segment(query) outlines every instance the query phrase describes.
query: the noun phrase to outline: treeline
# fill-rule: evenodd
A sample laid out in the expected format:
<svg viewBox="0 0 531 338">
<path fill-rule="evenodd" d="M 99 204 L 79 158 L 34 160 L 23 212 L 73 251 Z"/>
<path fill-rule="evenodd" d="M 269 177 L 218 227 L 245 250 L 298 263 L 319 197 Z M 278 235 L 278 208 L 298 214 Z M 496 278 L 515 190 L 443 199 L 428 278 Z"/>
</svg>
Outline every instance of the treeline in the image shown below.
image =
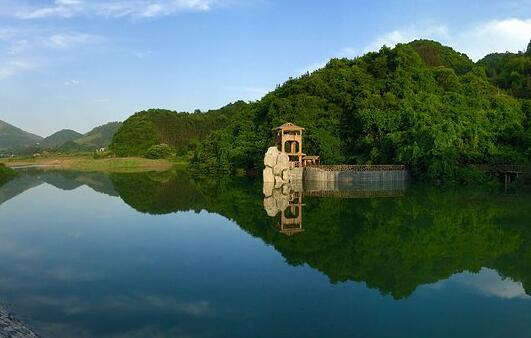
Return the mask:
<svg viewBox="0 0 531 338">
<path fill-rule="evenodd" d="M 123 125 L 114 136 L 110 147 L 117 156 L 145 156 L 151 152 L 150 148 L 163 144 L 170 146 L 178 154 L 185 154 L 191 151 L 213 131 L 222 128 L 235 112 L 247 106 L 246 102 L 239 101 L 217 110 L 213 110 L 204 113 L 199 111 L 192 113 L 178 112 L 161 109 L 152 109 L 136 113 L 125 121 Z"/>
<path fill-rule="evenodd" d="M 110 179 L 115 190 L 122 200 L 137 211 L 153 214 L 167 214 L 179 211 L 206 211 L 220 215 L 234 221 L 244 231 L 270 245 L 282 255 L 287 263 L 295 266 L 306 265 L 325 274 L 332 283 L 352 281 L 365 282 L 367 286 L 397 299 L 408 298 L 419 285 L 431 284 L 465 270 L 476 272 L 485 267 L 497 270 L 500 274 L 521 282 L 529 295 L 531 288 L 531 260 L 521 258 L 531 256 L 531 232 L 527 221 L 531 210 L 522 195 L 518 200 L 496 196 L 483 189 L 461 189 L 457 187 L 442 189 L 432 186 L 413 185 L 406 195 L 398 198 L 345 199 L 304 197 L 303 222 L 304 232 L 291 236 L 280 233 L 278 227 L 279 217 L 268 217 L 264 210 L 261 182 L 243 177 L 192 177 L 186 172 L 111 174 Z"/>
<path fill-rule="evenodd" d="M 306 127 L 304 153 L 321 155 L 323 163 L 379 164 L 384 163 L 407 164 L 415 175 L 432 179 L 470 179 L 475 164 L 528 163 L 531 144 L 529 135 L 528 120 L 523 108 L 524 103 L 493 84 L 484 67 L 473 63 L 467 56 L 433 41 L 422 40 L 398 45 L 392 49 L 384 47 L 378 52 L 370 53 L 353 60 L 333 59 L 324 68 L 296 79 L 291 79 L 232 119 L 226 127 L 210 135 L 199 147 L 194 160 L 195 165 L 204 170 L 211 168 L 230 172 L 237 168 L 260 168 L 264 150 L 273 140 L 271 129 L 287 121 Z M 523 58 L 530 59 L 526 53 Z"/>
<path fill-rule="evenodd" d="M 531 41 L 527 48 L 526 52 L 514 53 L 496 53 L 488 55 L 478 62 L 478 65 L 483 66 L 489 79 L 497 86 L 506 90 L 515 97 L 523 99 L 531 99 Z"/>
<path fill-rule="evenodd" d="M 408 298 L 419 285 L 431 284 L 463 271 L 477 272 L 482 268 L 495 269 L 500 275 L 522 283 L 527 294 L 531 295 L 531 231 L 529 224 L 531 210 L 528 194 L 502 195 L 488 192 L 484 187 L 462 189 L 458 186 L 444 188 L 428 185 L 414 185 L 400 198 L 340 199 L 336 198 L 303 196 L 303 232 L 293 236 L 287 236 L 279 232 L 279 216 L 268 217 L 263 207 L 262 182 L 241 177 L 191 177 L 187 171 L 132 173 L 116 173 L 108 175 L 97 173 L 27 169 L 17 184 L 4 185 L 0 191 L 0 204 L 43 182 L 65 190 L 72 190 L 84 184 L 99 192 L 119 197 L 138 212 L 154 214 L 168 214 L 180 211 L 190 211 L 215 213 L 233 221 L 243 230 L 278 251 L 288 264 L 296 266 L 305 265 L 322 272 L 332 283 L 352 281 L 365 282 L 367 286 L 397 299 Z"/>
<path fill-rule="evenodd" d="M 229 173 L 239 169 L 260 171 L 264 150 L 273 143 L 272 128 L 289 121 L 306 128 L 304 136 L 304 153 L 320 155 L 323 163 L 378 164 L 406 164 L 417 177 L 448 180 L 469 180 L 478 178 L 475 166 L 479 164 L 528 164 L 531 156 L 531 144 L 529 103 L 531 78 L 529 68 L 530 50 L 517 54 L 490 55 L 476 64 L 465 55 L 434 41 L 418 40 L 391 48 L 383 47 L 379 52 L 372 52 L 355 59 L 332 59 L 324 68 L 287 81 L 259 101 L 248 104 L 240 102 L 209 113 L 190 114 L 156 110 L 137 113 L 127 121 L 114 138 L 112 147 L 119 156 L 142 155 L 154 144 L 167 143 L 177 152 L 193 151 L 192 167 L 198 170 Z"/>
</svg>

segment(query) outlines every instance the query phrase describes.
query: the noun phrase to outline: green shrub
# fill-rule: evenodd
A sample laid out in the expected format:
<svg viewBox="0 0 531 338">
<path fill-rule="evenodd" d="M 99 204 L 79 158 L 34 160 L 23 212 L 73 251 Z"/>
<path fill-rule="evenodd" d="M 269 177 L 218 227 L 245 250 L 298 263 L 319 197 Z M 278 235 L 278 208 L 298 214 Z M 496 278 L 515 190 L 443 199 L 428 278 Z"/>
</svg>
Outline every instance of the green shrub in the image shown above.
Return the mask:
<svg viewBox="0 0 531 338">
<path fill-rule="evenodd" d="M 93 158 L 96 159 L 102 159 L 109 158 L 113 157 L 113 153 L 110 151 L 97 151 L 93 153 Z"/>
<path fill-rule="evenodd" d="M 168 158 L 174 155 L 174 151 L 173 150 L 169 145 L 165 144 L 157 144 L 159 145 L 154 145 L 149 148 L 145 154 L 145 157 L 151 159 L 159 159 Z"/>
</svg>

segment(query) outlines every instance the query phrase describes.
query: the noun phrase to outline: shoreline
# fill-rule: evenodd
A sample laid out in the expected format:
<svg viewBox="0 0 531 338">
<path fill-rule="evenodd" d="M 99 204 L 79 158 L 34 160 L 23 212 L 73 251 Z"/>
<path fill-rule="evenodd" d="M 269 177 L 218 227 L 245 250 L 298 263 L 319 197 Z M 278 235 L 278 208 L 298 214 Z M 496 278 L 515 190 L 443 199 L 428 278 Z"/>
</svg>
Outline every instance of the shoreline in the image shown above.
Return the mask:
<svg viewBox="0 0 531 338">
<path fill-rule="evenodd" d="M 0 304 L 0 337 L 11 337 L 15 338 L 22 337 L 36 338 L 40 337 L 36 332 L 26 326 L 22 321 L 18 319 L 4 306 Z"/>
<path fill-rule="evenodd" d="M 110 173 L 156 171 L 165 171 L 170 169 L 176 165 L 186 165 L 186 162 L 175 162 L 164 159 L 159 159 L 155 160 L 136 157 L 98 159 L 86 157 L 52 157 L 50 158 L 26 159 L 11 159 L 0 161 L 6 166 L 13 169 L 36 168 L 64 170 L 73 170 L 91 172 L 106 172 Z"/>
</svg>

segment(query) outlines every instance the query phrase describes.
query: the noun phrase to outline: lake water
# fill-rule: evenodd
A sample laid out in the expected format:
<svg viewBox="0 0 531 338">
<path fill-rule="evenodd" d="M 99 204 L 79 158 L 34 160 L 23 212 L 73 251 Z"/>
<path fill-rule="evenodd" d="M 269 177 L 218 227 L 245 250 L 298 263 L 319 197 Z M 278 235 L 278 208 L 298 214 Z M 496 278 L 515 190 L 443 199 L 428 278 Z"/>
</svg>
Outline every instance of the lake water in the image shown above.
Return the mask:
<svg viewBox="0 0 531 338">
<path fill-rule="evenodd" d="M 29 326 L 46 337 L 531 337 L 531 197 L 529 193 L 506 193 L 469 187 L 453 188 L 419 186 L 364 187 L 324 192 L 316 190 L 290 194 L 288 212 L 271 218 L 265 209 L 261 182 L 238 178 L 229 180 L 195 179 L 182 172 L 108 175 L 29 169 L 0 189 L 0 300 Z"/>
</svg>

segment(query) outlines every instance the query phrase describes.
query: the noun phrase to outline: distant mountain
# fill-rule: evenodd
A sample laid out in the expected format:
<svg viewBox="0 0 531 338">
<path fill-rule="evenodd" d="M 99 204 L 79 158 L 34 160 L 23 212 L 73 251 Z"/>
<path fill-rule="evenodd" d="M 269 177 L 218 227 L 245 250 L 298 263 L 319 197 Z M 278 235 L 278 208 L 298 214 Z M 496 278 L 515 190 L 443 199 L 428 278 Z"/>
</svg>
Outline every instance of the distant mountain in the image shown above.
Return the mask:
<svg viewBox="0 0 531 338">
<path fill-rule="evenodd" d="M 68 129 L 64 129 L 57 132 L 45 138 L 41 141 L 39 143 L 42 148 L 49 148 L 51 149 L 60 146 L 69 141 L 73 141 L 82 137 L 84 135 L 73 130 Z"/>
<path fill-rule="evenodd" d="M 87 133 L 78 138 L 74 140 L 75 143 L 85 147 L 97 148 L 106 147 L 110 144 L 114 135 L 121 126 L 123 122 L 112 122 L 99 126 L 93 129 Z"/>
<path fill-rule="evenodd" d="M 56 151 L 65 153 L 69 153 L 83 151 L 93 151 L 99 148 L 106 147 L 110 144 L 115 133 L 121 127 L 122 123 L 120 122 L 111 122 L 97 127 L 85 134 L 82 134 L 70 129 L 64 129 L 53 134 L 43 139 L 37 144 L 33 144 L 29 146 L 18 148 L 21 150 L 17 153 L 27 155 L 44 150 Z"/>
<path fill-rule="evenodd" d="M 0 120 L 0 153 L 5 152 L 11 152 L 25 147 L 34 146 L 38 142 L 42 140 L 42 137 L 25 131 L 12 125 Z"/>
</svg>

